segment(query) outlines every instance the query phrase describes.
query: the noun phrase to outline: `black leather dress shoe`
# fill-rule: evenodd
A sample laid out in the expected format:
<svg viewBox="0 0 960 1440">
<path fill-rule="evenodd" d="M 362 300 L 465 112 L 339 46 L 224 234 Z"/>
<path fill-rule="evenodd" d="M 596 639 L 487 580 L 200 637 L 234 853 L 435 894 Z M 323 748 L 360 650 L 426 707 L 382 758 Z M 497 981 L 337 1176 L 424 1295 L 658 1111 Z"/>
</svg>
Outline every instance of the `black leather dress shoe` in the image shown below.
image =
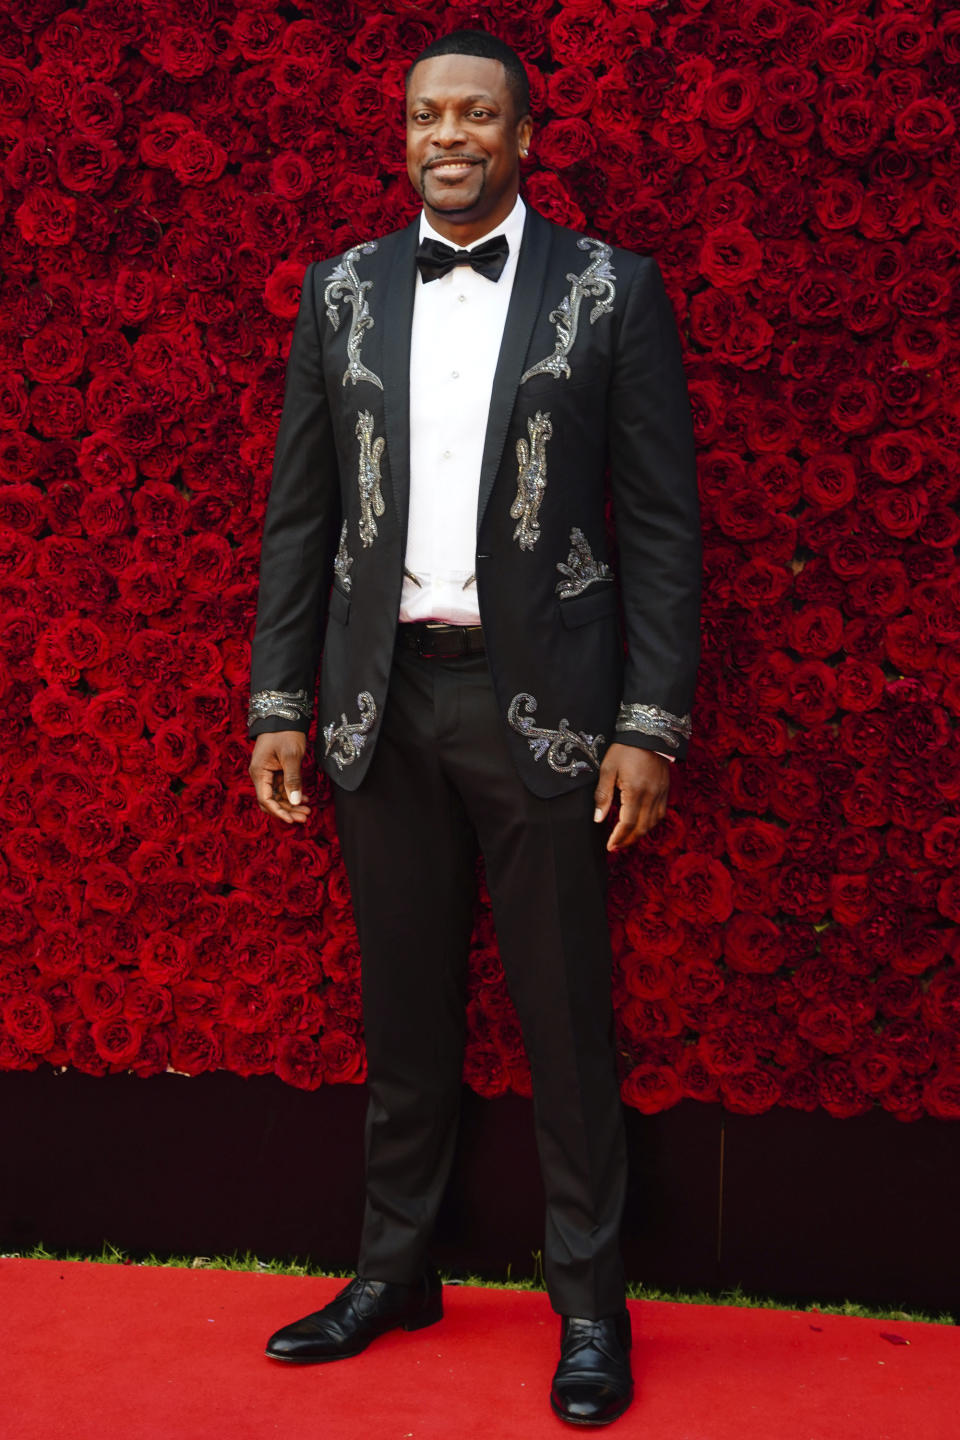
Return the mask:
<svg viewBox="0 0 960 1440">
<path fill-rule="evenodd" d="M 608 1424 L 624 1413 L 632 1400 L 633 1386 L 629 1356 L 632 1340 L 629 1312 L 625 1309 L 619 1315 L 597 1319 L 563 1316 L 561 1328 L 561 1358 L 554 1376 L 551 1392 L 551 1406 L 556 1414 L 569 1423 L 583 1426 Z"/>
<path fill-rule="evenodd" d="M 269 1358 L 296 1363 L 319 1363 L 357 1355 L 379 1336 L 397 1326 L 412 1332 L 442 1319 L 442 1287 L 438 1274 L 431 1272 L 415 1285 L 354 1278 L 323 1308 L 275 1332 L 267 1342 L 266 1353 Z"/>
</svg>

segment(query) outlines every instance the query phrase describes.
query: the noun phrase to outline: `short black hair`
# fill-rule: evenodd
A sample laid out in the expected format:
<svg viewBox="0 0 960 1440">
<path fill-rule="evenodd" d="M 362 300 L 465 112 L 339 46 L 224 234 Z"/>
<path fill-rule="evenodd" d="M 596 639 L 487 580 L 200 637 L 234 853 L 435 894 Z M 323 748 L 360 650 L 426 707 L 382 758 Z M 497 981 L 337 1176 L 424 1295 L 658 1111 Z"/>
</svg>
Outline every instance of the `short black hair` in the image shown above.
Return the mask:
<svg viewBox="0 0 960 1440">
<path fill-rule="evenodd" d="M 499 61 L 504 67 L 507 86 L 510 92 L 518 122 L 530 112 L 529 82 L 522 62 L 516 52 L 503 41 L 485 31 L 469 29 L 461 29 L 435 39 L 422 50 L 409 65 L 404 79 L 408 90 L 413 69 L 422 61 L 437 56 L 453 54 L 475 56 Z"/>
</svg>

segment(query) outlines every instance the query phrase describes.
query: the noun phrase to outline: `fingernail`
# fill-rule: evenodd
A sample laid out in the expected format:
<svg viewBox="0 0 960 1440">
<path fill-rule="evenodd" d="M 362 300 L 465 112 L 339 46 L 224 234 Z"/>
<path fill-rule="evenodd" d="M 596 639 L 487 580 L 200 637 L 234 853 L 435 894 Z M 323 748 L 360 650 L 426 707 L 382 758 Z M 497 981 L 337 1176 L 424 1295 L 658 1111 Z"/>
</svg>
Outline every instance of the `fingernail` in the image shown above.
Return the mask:
<svg viewBox="0 0 960 1440">
<path fill-rule="evenodd" d="M 301 800 L 301 793 L 298 789 L 290 792 L 290 803 L 297 806 Z"/>
<path fill-rule="evenodd" d="M 603 812 L 601 808 L 596 808 L 593 815 L 594 822 L 600 822 L 603 818 Z"/>
</svg>

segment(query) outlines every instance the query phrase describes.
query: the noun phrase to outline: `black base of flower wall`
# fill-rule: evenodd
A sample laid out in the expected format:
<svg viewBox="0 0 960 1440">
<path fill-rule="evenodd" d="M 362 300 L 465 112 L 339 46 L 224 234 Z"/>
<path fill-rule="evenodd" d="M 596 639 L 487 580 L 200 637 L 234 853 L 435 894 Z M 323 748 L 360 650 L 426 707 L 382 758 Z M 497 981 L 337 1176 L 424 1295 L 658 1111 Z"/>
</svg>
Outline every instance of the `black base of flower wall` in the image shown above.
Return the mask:
<svg viewBox="0 0 960 1440">
<path fill-rule="evenodd" d="M 272 1078 L 242 1079 L 226 1072 L 195 1077 L 103 1078 L 44 1070 L 0 1075 L 0 1110 L 5 1117 L 0 1182 L 0 1249 L 98 1250 L 106 1241 L 132 1254 L 218 1255 L 251 1251 L 263 1257 L 307 1257 L 329 1268 L 349 1268 L 354 1260 L 362 1196 L 363 1086 L 326 1087 L 308 1094 Z M 668 1289 L 730 1287 L 797 1300 L 855 1301 L 952 1311 L 960 1304 L 960 1249 L 956 1242 L 956 1216 L 960 1208 L 960 1126 L 928 1118 L 904 1125 L 881 1111 L 849 1120 L 779 1109 L 752 1118 L 688 1100 L 653 1117 L 626 1110 L 632 1176 L 623 1236 L 629 1279 Z M 437 1231 L 436 1258 L 445 1268 L 497 1278 L 530 1276 L 542 1234 L 542 1202 L 529 1101 L 513 1096 L 487 1102 L 465 1089 L 457 1161 Z"/>
</svg>

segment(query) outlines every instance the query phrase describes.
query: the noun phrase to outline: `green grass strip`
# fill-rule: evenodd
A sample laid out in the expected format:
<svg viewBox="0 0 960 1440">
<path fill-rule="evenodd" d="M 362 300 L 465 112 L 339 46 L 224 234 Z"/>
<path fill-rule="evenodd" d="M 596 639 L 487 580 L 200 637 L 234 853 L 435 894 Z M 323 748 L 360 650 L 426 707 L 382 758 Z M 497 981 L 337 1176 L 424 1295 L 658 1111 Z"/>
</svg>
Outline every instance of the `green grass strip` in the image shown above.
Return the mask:
<svg viewBox="0 0 960 1440">
<path fill-rule="evenodd" d="M 219 1256 L 177 1256 L 135 1255 L 106 1242 L 98 1253 L 63 1252 L 51 1251 L 41 1244 L 22 1252 L 5 1252 L 0 1258 L 24 1258 L 177 1268 L 225 1270 L 329 1278 L 351 1278 L 353 1270 L 332 1270 L 308 1261 L 272 1259 L 264 1260 L 250 1252 Z M 738 1286 L 717 1291 L 670 1291 L 638 1283 L 627 1286 L 628 1298 L 705 1305 L 722 1305 L 776 1309 L 897 1321 L 915 1321 L 948 1325 L 956 1323 L 954 1315 L 946 1312 L 933 1314 L 906 1307 L 866 1305 L 847 1300 L 840 1303 L 822 1303 L 796 1297 L 766 1297 L 747 1294 Z M 443 1274 L 444 1283 L 535 1291 L 544 1290 L 541 1253 L 534 1252 L 532 1276 L 514 1279 L 508 1266 L 507 1278 L 492 1279 L 472 1274 Z"/>
</svg>

